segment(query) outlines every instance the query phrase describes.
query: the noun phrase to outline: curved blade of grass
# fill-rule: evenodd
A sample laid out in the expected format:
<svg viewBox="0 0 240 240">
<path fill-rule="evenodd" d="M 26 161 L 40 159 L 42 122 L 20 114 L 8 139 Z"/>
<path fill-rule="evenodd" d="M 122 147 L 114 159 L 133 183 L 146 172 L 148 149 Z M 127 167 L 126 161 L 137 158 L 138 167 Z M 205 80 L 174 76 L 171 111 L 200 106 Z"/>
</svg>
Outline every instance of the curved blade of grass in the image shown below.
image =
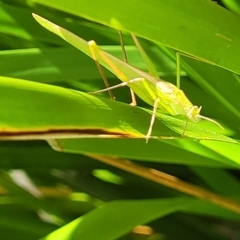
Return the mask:
<svg viewBox="0 0 240 240">
<path fill-rule="evenodd" d="M 111 156 L 115 156 L 143 161 L 168 163 L 169 164 L 185 164 L 194 166 L 225 167 L 235 168 L 239 169 L 240 163 L 238 158 L 240 150 L 239 145 L 223 143 L 219 146 L 216 141 L 201 140 L 200 143 L 190 140 L 185 139 L 179 140 L 171 140 L 159 141 L 151 139 L 147 144 L 141 139 L 114 139 L 114 141 L 111 139 L 57 139 L 48 141 L 53 149 L 63 152 L 82 154 L 91 154 Z M 233 155 L 228 153 L 234 151 Z"/>
<path fill-rule="evenodd" d="M 143 224 L 165 216 L 178 211 L 188 206 L 187 205 L 192 203 L 193 199 L 189 198 L 174 198 L 170 199 L 143 200 L 123 201 L 115 201 L 104 205 L 75 220 L 61 228 L 55 231 L 40 240 L 56 240 L 54 239 L 65 240 L 69 239 L 74 240 L 82 239 L 87 240 L 99 239 L 97 240 L 116 239 L 131 231 L 135 227 L 141 224 Z"/>
<path fill-rule="evenodd" d="M 228 156 L 224 157 L 207 150 L 206 148 L 202 149 L 198 142 L 193 142 L 189 139 L 175 140 L 168 140 L 165 144 L 157 140 L 152 140 L 147 145 L 143 139 L 144 139 L 149 122 L 149 114 L 137 107 L 132 107 L 128 105 L 69 89 L 17 79 L 2 77 L 0 79 L 0 94 L 1 98 L 0 105 L 0 136 L 1 140 L 18 139 L 28 140 L 29 139 L 58 139 L 58 144 L 63 151 L 82 153 L 83 152 L 94 153 L 98 152 L 104 154 L 107 152 L 111 155 L 120 155 L 126 157 L 141 159 L 145 158 L 154 161 L 167 161 L 192 164 L 203 165 L 229 166 L 237 167 L 236 162 L 232 162 L 228 160 Z M 166 136 L 167 139 L 175 134 L 157 119 L 153 133 L 154 136 Z M 219 135 L 203 128 L 200 140 L 204 134 L 204 139 L 209 138 L 222 141 L 237 143 L 235 140 Z M 82 137 L 107 138 L 141 138 L 126 142 L 127 139 L 120 139 L 108 142 L 104 139 L 100 139 L 99 143 L 88 141 L 91 139 L 82 139 L 83 143 L 78 138 Z M 161 118 L 170 122 L 170 125 L 180 129 L 184 122 L 169 116 L 161 114 Z M 213 149 L 218 149 L 218 145 L 214 145 Z M 133 149 L 141 149 L 141 151 L 133 151 Z M 164 151 L 156 151 L 156 149 L 164 149 Z M 178 151 L 180 155 L 173 155 Z M 239 150 L 235 149 L 236 155 Z M 196 152 L 199 156 L 192 154 Z M 165 148 L 170 144 L 169 149 Z M 165 153 L 166 159 L 163 158 Z M 193 153 L 189 153 L 190 149 Z M 58 138 L 65 138 L 61 140 Z"/>
<path fill-rule="evenodd" d="M 65 1 L 51 0 L 35 0 L 36 2 L 80 16 L 103 24 L 111 27 L 130 32 L 142 37 L 169 47 L 184 53 L 206 61 L 229 70 L 233 72 L 240 73 L 240 68 L 238 63 L 240 62 L 240 32 L 235 30 L 240 24 L 240 17 L 223 8 L 213 1 L 199 0 L 195 0 L 191 1 L 187 0 L 179 1 L 172 0 L 140 2 L 136 0 L 132 1 L 124 0 L 118 3 L 105 0 L 98 2 L 84 0 L 80 2 L 76 0 L 71 1 L 71 4 Z M 93 9 L 98 9 L 98 11 L 93 11 Z M 141 22 L 141 27 L 138 26 Z"/>
<path fill-rule="evenodd" d="M 118 137 L 141 138 L 145 136 L 146 127 L 149 121 L 147 113 L 139 108 L 132 107 L 126 104 L 94 96 L 84 93 L 69 89 L 27 81 L 4 77 L 0 77 L 1 113 L 1 129 L 0 133 L 1 139 L 12 139 L 31 138 L 35 135 L 37 139 L 42 138 L 49 138 L 58 136 L 62 138 L 92 135 L 96 137 L 102 134 L 111 137 Z M 195 128 L 195 124 L 190 123 L 186 135 L 198 139 L 210 139 L 237 143 L 234 140 L 206 129 L 198 127 L 196 129 L 196 134 L 191 130 Z M 171 126 L 176 131 L 181 132 L 183 128 L 185 121 L 174 118 L 173 117 L 158 113 L 158 116 Z M 162 134 L 167 130 L 160 121 L 157 121 L 154 133 L 157 138 L 161 138 Z M 136 117 L 142 120 L 134 121 Z M 173 134 L 169 129 L 168 133 Z M 10 98 L 9 96 L 15 96 Z"/>
<path fill-rule="evenodd" d="M 240 150 L 237 144 L 223 144 L 219 147 L 216 141 L 203 140 L 199 141 L 202 145 L 206 145 L 206 147 L 201 146 L 198 142 L 187 139 L 176 140 L 170 139 L 166 141 L 157 141 L 153 139 L 147 144 L 141 139 L 101 139 L 97 138 L 97 139 L 53 139 L 48 141 L 53 149 L 63 152 L 82 154 L 90 153 L 103 155 L 124 157 L 138 160 L 158 162 L 177 164 L 184 164 L 196 166 L 224 167 L 239 168 L 239 160 L 238 156 Z M 229 152 L 234 152 L 234 154 L 229 154 Z M 220 147 L 221 151 L 218 151 Z M 219 154 L 215 153 L 219 152 Z"/>
</svg>

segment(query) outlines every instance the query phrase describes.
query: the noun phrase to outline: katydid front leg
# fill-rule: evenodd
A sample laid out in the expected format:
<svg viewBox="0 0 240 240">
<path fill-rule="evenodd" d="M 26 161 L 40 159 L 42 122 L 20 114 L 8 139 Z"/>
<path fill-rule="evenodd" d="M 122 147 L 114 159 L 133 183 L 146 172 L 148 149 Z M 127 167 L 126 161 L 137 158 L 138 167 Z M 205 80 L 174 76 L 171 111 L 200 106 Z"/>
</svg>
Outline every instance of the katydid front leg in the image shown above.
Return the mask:
<svg viewBox="0 0 240 240">
<path fill-rule="evenodd" d="M 98 70 L 103 80 L 107 90 L 109 94 L 110 99 L 115 100 L 115 98 L 113 92 L 109 89 L 110 85 L 104 72 L 102 67 L 101 66 L 99 62 L 96 54 L 95 53 L 94 45 L 92 41 L 90 41 L 89 43 L 88 41 L 90 51 L 92 55 L 92 58 L 96 64 Z"/>
</svg>

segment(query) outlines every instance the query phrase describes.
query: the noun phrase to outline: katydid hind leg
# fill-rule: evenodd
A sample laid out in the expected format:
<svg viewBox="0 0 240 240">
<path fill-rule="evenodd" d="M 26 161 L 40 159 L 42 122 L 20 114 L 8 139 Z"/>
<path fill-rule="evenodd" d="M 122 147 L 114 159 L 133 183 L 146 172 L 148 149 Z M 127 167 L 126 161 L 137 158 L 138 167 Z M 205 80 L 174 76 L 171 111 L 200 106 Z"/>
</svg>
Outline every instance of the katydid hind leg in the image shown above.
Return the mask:
<svg viewBox="0 0 240 240">
<path fill-rule="evenodd" d="M 122 33 L 119 29 L 118 33 L 119 33 L 120 44 L 122 49 L 123 57 L 124 62 L 128 63 L 128 60 L 126 52 L 124 45 L 123 36 L 122 37 Z M 134 92 L 130 87 L 130 91 L 132 102 L 131 101 L 130 105 L 135 106 L 137 105 L 136 97 Z"/>
<path fill-rule="evenodd" d="M 180 62 L 181 60 L 181 54 L 180 52 L 176 52 L 176 66 L 177 64 L 176 72 L 177 76 L 176 74 L 176 86 L 180 89 L 181 68 Z M 182 138 L 184 138 L 184 135 L 186 131 L 189 120 L 190 119 L 187 119 L 185 124 L 184 127 L 182 134 Z"/>
</svg>

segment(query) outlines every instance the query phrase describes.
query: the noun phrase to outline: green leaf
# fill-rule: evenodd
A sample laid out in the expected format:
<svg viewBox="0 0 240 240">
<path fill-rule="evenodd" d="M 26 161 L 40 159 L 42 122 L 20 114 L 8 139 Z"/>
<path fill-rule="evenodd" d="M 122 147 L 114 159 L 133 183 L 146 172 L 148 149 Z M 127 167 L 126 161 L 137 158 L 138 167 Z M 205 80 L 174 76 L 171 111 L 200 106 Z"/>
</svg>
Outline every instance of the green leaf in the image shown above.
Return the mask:
<svg viewBox="0 0 240 240">
<path fill-rule="evenodd" d="M 192 199 L 188 198 L 173 198 L 171 199 L 141 200 L 123 201 L 115 201 L 104 205 L 75 220 L 45 237 L 41 240 L 51 240 L 56 239 L 63 240 L 72 239 L 70 240 L 81 239 L 88 240 L 96 239 L 101 240 L 112 239 L 116 239 L 132 230 L 136 226 L 146 223 L 155 219 L 160 218 L 180 210 L 184 207 L 191 203 Z"/>
<path fill-rule="evenodd" d="M 206 153 L 206 148 L 202 148 L 199 143 L 187 139 L 173 140 L 170 138 L 177 135 L 161 123 L 162 119 L 177 131 L 183 130 L 184 121 L 160 113 L 161 121 L 157 119 L 154 127 L 153 136 L 156 136 L 157 140 L 150 140 L 150 143 L 146 144 L 144 138 L 147 131 L 150 119 L 150 115 L 141 108 L 129 106 L 129 105 L 69 89 L 17 79 L 2 77 L 0 80 L 0 92 L 1 98 L 0 107 L 2 110 L 0 114 L 1 118 L 1 123 L 0 136 L 2 140 L 17 139 L 45 139 L 53 142 L 57 139 L 55 148 L 59 150 L 78 153 L 87 152 L 124 156 L 141 159 L 146 158 L 154 160 L 162 159 L 162 152 L 155 150 L 163 148 L 167 144 L 193 152 L 213 158 L 220 162 L 234 166 L 238 165 L 238 159 L 233 156 L 233 162 L 225 159 L 233 155 L 227 155 L 221 152 L 225 158 L 221 158 L 212 152 Z M 191 137 L 203 139 L 212 139 L 222 141 L 232 142 L 231 148 L 235 148 L 234 152 L 238 154 L 239 148 L 237 141 L 211 131 L 207 129 L 193 126 L 196 124 L 189 124 L 189 128 L 193 127 L 194 131 L 187 131 L 187 134 L 193 134 Z M 193 162 L 182 154 L 179 154 L 170 161 L 181 163 L 204 164 L 204 160 Z M 201 140 L 201 144 L 205 144 L 209 148 L 218 151 L 219 147 L 218 143 L 214 141 Z M 98 138 L 101 144 L 85 145 L 91 139 L 75 139 L 84 137 Z M 108 138 L 115 147 L 109 148 L 109 142 L 101 138 Z M 114 140 L 111 138 L 130 138 L 127 144 L 125 139 Z M 131 150 L 136 148 L 143 150 L 135 153 Z M 169 139 L 164 143 L 158 140 L 162 139 Z M 84 148 L 92 146 L 90 151 Z M 124 145 L 120 148 L 119 141 Z M 198 130 L 194 136 L 195 127 Z M 165 153 L 172 152 L 171 148 Z M 9 96 L 14 96 L 14 98 L 9 98 Z"/>
<path fill-rule="evenodd" d="M 180 2 L 175 0 L 153 1 L 140 1 L 135 0 L 130 2 L 126 0 L 117 3 L 106 0 L 100 2 L 90 1 L 82 1 L 72 0 L 70 3 L 63 0 L 34 0 L 36 2 L 98 22 L 108 26 L 127 31 L 139 36 L 164 45 L 179 51 L 227 69 L 233 72 L 240 73 L 240 68 L 238 63 L 240 54 L 239 46 L 240 33 L 235 28 L 240 25 L 240 19 L 236 14 L 232 13 L 211 1 L 201 0 L 184 0 Z M 98 12 L 93 10 L 98 8 Z M 141 27 L 138 26 L 141 22 Z"/>
</svg>

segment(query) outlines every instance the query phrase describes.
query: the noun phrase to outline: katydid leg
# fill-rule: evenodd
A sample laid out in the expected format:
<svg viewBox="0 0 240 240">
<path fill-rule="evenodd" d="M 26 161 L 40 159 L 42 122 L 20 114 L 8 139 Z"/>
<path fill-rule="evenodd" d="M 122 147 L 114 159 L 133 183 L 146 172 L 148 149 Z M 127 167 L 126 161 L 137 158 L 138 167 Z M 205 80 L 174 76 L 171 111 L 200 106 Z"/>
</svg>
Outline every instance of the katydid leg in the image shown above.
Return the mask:
<svg viewBox="0 0 240 240">
<path fill-rule="evenodd" d="M 160 98 L 157 98 L 154 103 L 152 117 L 151 115 L 151 119 L 148 131 L 146 137 L 145 135 L 146 142 L 146 144 L 151 136 L 152 131 L 156 116 L 157 109 L 159 104 Z"/>
<path fill-rule="evenodd" d="M 101 76 L 103 80 L 105 85 L 110 97 L 110 99 L 115 100 L 114 94 L 113 93 L 110 88 L 110 84 L 109 83 L 102 67 L 99 62 L 95 53 L 95 50 L 90 43 L 89 45 L 88 43 L 90 51 L 92 55 L 92 57 L 94 61 Z"/>
<path fill-rule="evenodd" d="M 142 78 L 136 78 L 131 80 L 130 80 L 126 82 L 123 82 L 121 83 L 107 88 L 93 92 L 89 92 L 92 94 L 95 94 L 103 92 L 108 91 L 121 87 L 127 86 L 129 84 L 140 81 L 144 81 L 146 79 Z"/>
<path fill-rule="evenodd" d="M 123 36 L 122 37 L 122 33 L 119 29 L 118 33 L 119 33 L 120 44 L 122 49 L 123 57 L 124 62 L 128 63 L 128 60 L 126 52 L 124 45 Z M 135 106 L 137 105 L 136 97 L 134 92 L 130 87 L 130 91 L 132 102 L 131 101 L 130 105 Z"/>
<path fill-rule="evenodd" d="M 180 90 L 180 76 L 181 72 L 180 63 L 180 54 L 178 51 L 176 54 L 176 62 L 177 68 L 176 71 L 177 71 L 176 75 L 177 73 L 176 78 L 176 85 Z"/>
</svg>

